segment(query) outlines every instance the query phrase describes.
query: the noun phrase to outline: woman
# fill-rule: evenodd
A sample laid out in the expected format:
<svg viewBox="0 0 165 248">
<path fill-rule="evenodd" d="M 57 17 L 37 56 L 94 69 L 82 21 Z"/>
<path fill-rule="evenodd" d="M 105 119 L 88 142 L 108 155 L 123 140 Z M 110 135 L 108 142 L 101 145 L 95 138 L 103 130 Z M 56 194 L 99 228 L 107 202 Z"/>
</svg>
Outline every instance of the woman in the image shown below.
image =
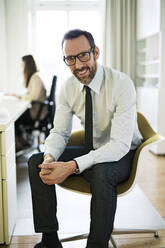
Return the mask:
<svg viewBox="0 0 165 248">
<path fill-rule="evenodd" d="M 16 148 L 17 152 L 22 146 L 27 145 L 28 142 L 24 140 L 21 130 L 21 125 L 25 126 L 28 125 L 28 126 L 33 124 L 39 110 L 40 104 L 34 103 L 32 102 L 34 101 L 38 101 L 42 102 L 45 101 L 46 97 L 46 90 L 43 82 L 40 76 L 39 75 L 38 70 L 36 64 L 32 55 L 27 55 L 22 57 L 23 74 L 24 78 L 24 85 L 27 90 L 26 94 L 22 95 L 14 95 L 18 98 L 24 100 L 29 100 L 33 103 L 32 104 L 31 108 L 26 111 L 16 122 L 15 128 L 16 130 Z M 44 119 L 48 112 L 47 106 L 44 106 L 40 119 Z"/>
</svg>

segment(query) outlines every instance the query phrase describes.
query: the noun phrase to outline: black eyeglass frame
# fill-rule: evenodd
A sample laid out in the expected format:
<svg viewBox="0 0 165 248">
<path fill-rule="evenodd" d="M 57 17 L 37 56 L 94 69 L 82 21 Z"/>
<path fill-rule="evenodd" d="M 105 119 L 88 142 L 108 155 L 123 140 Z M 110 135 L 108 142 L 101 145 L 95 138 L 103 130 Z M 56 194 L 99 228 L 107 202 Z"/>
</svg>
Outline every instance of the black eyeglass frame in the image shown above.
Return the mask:
<svg viewBox="0 0 165 248">
<path fill-rule="evenodd" d="M 85 62 L 89 61 L 91 57 L 90 56 L 91 52 L 94 52 L 94 47 L 91 47 L 90 51 L 85 51 L 80 53 L 76 55 L 72 55 L 68 56 L 67 57 L 63 56 L 63 61 L 64 61 L 66 65 L 71 66 L 75 65 L 76 61 L 76 57 L 77 58 L 80 60 L 78 61 Z M 67 64 L 66 59 L 69 58 L 70 57 L 74 58 L 74 63 L 72 64 Z M 89 56 L 90 57 L 86 60 L 82 60 L 80 56 L 81 55 L 83 54 L 88 54 Z"/>
</svg>

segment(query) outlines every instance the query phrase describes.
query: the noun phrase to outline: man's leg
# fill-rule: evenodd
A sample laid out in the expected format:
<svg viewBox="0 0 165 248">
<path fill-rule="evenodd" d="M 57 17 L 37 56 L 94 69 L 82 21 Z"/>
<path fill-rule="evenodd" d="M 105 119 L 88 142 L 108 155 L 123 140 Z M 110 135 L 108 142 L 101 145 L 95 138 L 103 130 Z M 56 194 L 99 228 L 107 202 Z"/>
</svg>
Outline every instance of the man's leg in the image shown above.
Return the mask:
<svg viewBox="0 0 165 248">
<path fill-rule="evenodd" d="M 117 184 L 118 184 L 128 179 L 130 173 L 132 162 L 133 157 L 135 152 L 131 150 L 128 154 L 119 161 L 115 162 L 100 163 L 95 165 L 89 169 L 85 170 L 82 174 L 85 178 L 90 184 L 92 196 L 91 203 L 91 216 L 90 231 L 87 242 L 87 248 L 107 248 L 110 237 L 113 230 L 114 219 L 116 210 L 117 194 Z"/>
<path fill-rule="evenodd" d="M 57 201 L 56 203 L 55 185 L 47 185 L 43 183 L 39 176 L 40 168 L 37 166 L 43 162 L 43 153 L 38 153 L 33 155 L 32 155 L 28 162 L 29 166 L 29 176 L 31 188 L 33 207 L 34 226 L 36 232 L 48 232 L 57 231 L 58 229 L 58 222 L 56 216 L 56 209 Z"/>
<path fill-rule="evenodd" d="M 43 153 L 38 153 L 33 155 L 32 155 L 28 162 L 29 166 L 29 176 L 32 195 L 33 210 L 33 214 L 35 231 L 49 234 L 47 233 L 57 232 L 58 228 L 58 223 L 56 215 L 57 204 L 56 197 L 55 186 L 53 185 L 50 186 L 43 183 L 39 176 L 40 169 L 38 167 L 39 164 L 43 162 Z M 59 159 L 59 161 L 68 161 L 73 159 L 74 158 L 85 154 L 85 152 L 84 147 L 67 147 L 62 155 Z M 55 248 L 57 247 L 52 247 Z"/>
</svg>

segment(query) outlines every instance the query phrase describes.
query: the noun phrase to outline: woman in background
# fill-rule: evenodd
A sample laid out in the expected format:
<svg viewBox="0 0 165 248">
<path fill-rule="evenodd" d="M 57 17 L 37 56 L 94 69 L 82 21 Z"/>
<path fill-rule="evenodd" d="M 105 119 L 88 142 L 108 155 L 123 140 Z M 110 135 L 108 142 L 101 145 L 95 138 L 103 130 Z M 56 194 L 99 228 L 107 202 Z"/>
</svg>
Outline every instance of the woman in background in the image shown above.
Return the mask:
<svg viewBox="0 0 165 248">
<path fill-rule="evenodd" d="M 32 55 L 27 55 L 22 57 L 22 62 L 24 81 L 24 85 L 27 90 L 26 94 L 22 95 L 18 95 L 14 94 L 17 98 L 24 100 L 30 100 L 31 102 L 35 101 L 39 101 L 42 102 L 46 100 L 46 90 L 43 82 L 38 72 L 37 66 L 34 59 Z M 23 145 L 24 146 L 28 145 L 28 141 L 26 141 L 23 137 L 22 130 L 21 132 L 20 126 L 33 125 L 35 119 L 39 110 L 40 105 L 36 103 L 35 105 L 35 103 L 16 121 L 15 125 L 16 135 L 16 149 L 17 151 L 21 149 Z M 44 106 L 40 119 L 44 119 L 48 112 L 47 106 Z"/>
</svg>

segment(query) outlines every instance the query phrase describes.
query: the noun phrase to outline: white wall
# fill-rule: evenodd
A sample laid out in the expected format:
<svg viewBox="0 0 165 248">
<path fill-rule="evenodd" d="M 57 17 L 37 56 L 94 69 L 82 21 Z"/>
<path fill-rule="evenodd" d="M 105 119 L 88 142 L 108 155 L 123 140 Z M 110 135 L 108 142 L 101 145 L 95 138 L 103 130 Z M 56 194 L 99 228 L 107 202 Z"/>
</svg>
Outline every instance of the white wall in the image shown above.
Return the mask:
<svg viewBox="0 0 165 248">
<path fill-rule="evenodd" d="M 161 59 L 160 66 L 160 84 L 159 99 L 158 122 L 159 132 L 165 139 L 165 0 L 161 0 L 161 16 L 160 21 L 161 25 L 160 30 L 161 28 L 161 46 L 160 61 Z M 165 154 L 165 140 L 159 144 L 157 148 L 158 154 Z"/>
<path fill-rule="evenodd" d="M 15 92 L 19 91 L 21 84 L 22 73 L 21 72 L 21 57 L 27 53 L 28 53 L 28 0 L 0 0 L 0 11 L 1 17 L 0 19 L 3 25 L 2 40 L 0 44 L 0 50 L 3 50 L 3 57 L 6 62 L 6 72 L 5 74 L 5 69 L 3 71 L 3 79 L 1 83 L 1 86 L 5 92 Z M 5 64 L 1 67 L 5 68 Z M 7 73 L 7 81 L 6 79 L 6 75 Z"/>
<path fill-rule="evenodd" d="M 6 63 L 6 31 L 5 14 L 5 0 L 1 0 L 0 3 L 0 58 L 1 56 L 0 61 L 0 91 L 4 91 L 5 89 L 5 85 L 7 85 L 7 80 Z"/>
<path fill-rule="evenodd" d="M 137 39 L 141 39 L 152 35 L 153 34 L 160 32 L 161 41 L 160 48 L 160 84 L 158 89 L 154 88 L 142 88 L 137 90 L 138 110 L 145 114 L 145 115 L 159 134 L 165 137 L 165 78 L 165 0 L 137 0 L 137 31 Z M 155 146 L 152 150 L 157 154 L 165 154 L 165 139 L 164 141 Z"/>
<path fill-rule="evenodd" d="M 137 87 L 137 111 L 138 111 L 144 114 L 144 115 L 152 126 L 154 130 L 158 131 L 158 103 L 159 91 L 157 88 L 141 87 Z"/>
<path fill-rule="evenodd" d="M 149 36 L 155 33 L 159 32 L 160 28 L 160 0 L 137 0 L 137 39 L 141 39 L 145 37 Z"/>
</svg>

